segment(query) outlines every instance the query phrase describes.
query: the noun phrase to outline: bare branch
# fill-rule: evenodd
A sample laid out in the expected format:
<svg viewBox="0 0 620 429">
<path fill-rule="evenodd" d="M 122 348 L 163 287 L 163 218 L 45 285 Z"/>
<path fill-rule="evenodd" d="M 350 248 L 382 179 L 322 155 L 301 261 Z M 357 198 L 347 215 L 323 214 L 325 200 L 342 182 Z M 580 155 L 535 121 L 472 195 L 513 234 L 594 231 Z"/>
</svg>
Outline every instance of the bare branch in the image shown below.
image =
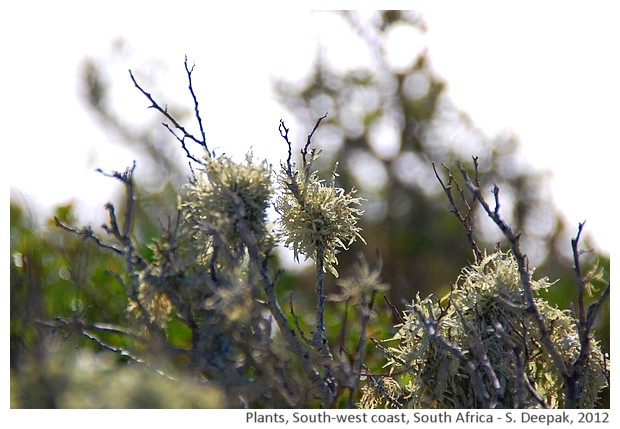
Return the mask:
<svg viewBox="0 0 620 429">
<path fill-rule="evenodd" d="M 291 315 L 293 318 L 293 320 L 299 334 L 304 341 L 309 344 L 311 340 L 307 338 L 304 333 L 299 324 L 299 321 L 297 316 L 294 310 L 293 299 L 293 294 L 292 291 L 289 295 L 289 306 Z"/>
<path fill-rule="evenodd" d="M 433 169 L 436 177 L 443 189 L 451 205 L 451 211 L 457 218 L 465 230 L 468 242 L 474 252 L 476 262 L 482 261 L 483 255 L 475 239 L 474 233 L 474 229 L 472 221 L 473 207 L 473 203 L 475 200 L 470 204 L 465 196 L 462 188 L 452 175 L 448 167 L 442 164 L 448 175 L 448 182 L 446 185 L 437 171 L 435 163 L 432 163 Z M 464 217 L 457 205 L 452 193 L 452 186 L 455 186 L 467 210 L 467 213 Z M 476 163 L 478 158 L 474 158 Z M 476 181 L 478 180 L 476 175 Z"/>
<path fill-rule="evenodd" d="M 196 119 L 198 123 L 201 136 L 201 146 L 208 152 L 204 130 L 201 116 L 199 112 L 199 105 L 198 100 L 194 91 L 192 79 L 192 75 L 195 65 L 194 63 L 191 68 L 188 68 L 187 56 L 185 56 L 185 60 L 184 64 L 188 79 L 188 88 L 192 97 L 194 104 L 194 110 Z"/>
<path fill-rule="evenodd" d="M 480 336 L 480 334 L 467 320 L 464 316 L 461 309 L 450 295 L 449 300 L 451 304 L 455 309 L 459 317 L 459 319 L 467 334 L 472 343 L 471 351 L 476 360 L 477 364 L 483 369 L 489 380 L 497 398 L 501 397 L 501 385 L 491 365 L 491 363 L 488 357 L 487 350 Z"/>
<path fill-rule="evenodd" d="M 156 368 L 147 361 L 134 355 L 133 353 L 125 349 L 108 344 L 92 333 L 88 330 L 93 330 L 126 336 L 143 343 L 147 340 L 135 334 L 111 325 L 103 324 L 85 324 L 83 320 L 85 316 L 76 316 L 69 320 L 65 320 L 59 317 L 55 318 L 54 322 L 36 320 L 35 322 L 40 325 L 53 330 L 61 329 L 65 329 L 72 333 L 74 332 L 88 339 L 104 350 L 110 351 L 123 357 L 134 363 L 140 364 L 145 366 L 157 373 L 173 381 L 177 380 L 160 369 Z"/>
<path fill-rule="evenodd" d="M 361 326 L 358 343 L 355 352 L 357 356 L 356 357 L 353 366 L 353 385 L 351 388 L 351 392 L 349 400 L 349 406 L 353 409 L 355 394 L 359 385 L 362 368 L 364 365 L 364 361 L 366 354 L 367 334 L 368 324 L 372 315 L 372 309 L 374 305 L 376 295 L 376 291 L 374 289 L 368 302 L 363 294 L 360 304 L 362 311 Z"/>
<path fill-rule="evenodd" d="M 113 205 L 110 203 L 106 204 L 106 209 L 108 210 L 110 217 L 110 227 L 104 227 L 108 233 L 113 234 L 118 241 L 127 246 L 130 246 L 130 234 L 133 222 L 133 212 L 136 201 L 134 190 L 133 176 L 136 168 L 136 163 L 134 160 L 132 167 L 129 167 L 122 173 L 115 171 L 111 173 L 106 173 L 100 169 L 95 170 L 104 175 L 104 176 L 114 178 L 120 181 L 125 185 L 127 193 L 126 198 L 126 206 L 122 233 L 120 232 Z"/>
<path fill-rule="evenodd" d="M 204 165 L 204 161 L 201 160 L 192 155 L 188 149 L 184 138 L 178 136 L 170 126 L 166 123 L 162 123 L 162 124 L 175 138 L 180 143 L 182 148 L 186 154 L 187 158 L 188 158 L 192 161 L 196 162 L 197 164 Z M 190 166 L 191 168 L 191 163 Z"/>
<path fill-rule="evenodd" d="M 315 290 L 317 299 L 316 310 L 316 327 L 313 334 L 312 343 L 317 349 L 321 349 L 326 346 L 325 329 L 324 315 L 325 309 L 325 300 L 326 298 L 324 292 L 324 250 L 321 244 L 317 245 L 316 266 L 316 281 Z"/>
<path fill-rule="evenodd" d="M 54 217 L 55 224 L 62 229 L 71 233 L 84 237 L 85 239 L 89 239 L 93 241 L 100 247 L 104 249 L 110 250 L 117 254 L 121 255 L 125 255 L 125 251 L 117 248 L 112 245 L 105 243 L 96 235 L 95 235 L 90 226 L 86 226 L 81 228 L 73 228 L 64 224 L 56 217 Z"/>
<path fill-rule="evenodd" d="M 402 312 L 390 301 L 388 297 L 384 295 L 384 299 L 385 301 L 392 311 L 392 315 L 396 321 L 400 324 L 404 324 L 405 323 L 405 319 L 403 316 Z"/>
<path fill-rule="evenodd" d="M 594 323 L 596 317 L 600 308 L 605 301 L 609 298 L 610 294 L 610 283 L 607 283 L 606 287 L 597 300 L 589 306 L 587 312 L 586 325 L 591 329 Z"/>
<path fill-rule="evenodd" d="M 586 326 L 586 313 L 584 299 L 585 288 L 586 282 L 582 274 L 580 259 L 579 242 L 586 221 L 578 224 L 578 231 L 576 237 L 571 240 L 572 254 L 573 252 L 574 269 L 577 279 L 577 313 L 578 319 L 581 329 Z"/>
<path fill-rule="evenodd" d="M 322 121 L 327 117 L 328 113 L 325 113 L 323 116 L 318 119 L 314 127 L 311 132 L 307 137 L 307 141 L 304 147 L 301 152 L 302 154 L 302 159 L 305 167 L 306 164 L 308 151 L 309 147 L 311 144 L 312 137 L 319 127 Z"/>
<path fill-rule="evenodd" d="M 202 164 L 202 161 L 198 161 L 194 156 L 190 155 L 188 150 L 185 145 L 185 139 L 189 139 L 203 148 L 207 156 L 211 156 L 206 141 L 201 117 L 200 116 L 198 108 L 198 103 L 194 92 L 191 78 L 191 74 L 194 68 L 188 68 L 186 59 L 185 66 L 189 81 L 190 92 L 194 101 L 194 107 L 195 115 L 199 124 L 201 138 L 198 138 L 191 133 L 174 118 L 169 112 L 167 107 L 163 108 L 159 105 L 152 95 L 142 88 L 138 83 L 131 70 L 129 72 L 132 81 L 135 87 L 148 99 L 151 104 L 149 107 L 153 108 L 159 112 L 168 120 L 169 120 L 176 129 L 181 132 L 182 137 L 177 136 L 167 124 L 163 124 L 182 144 L 183 148 L 190 159 L 199 163 Z"/>
<path fill-rule="evenodd" d="M 525 360 L 520 356 L 524 351 L 524 347 L 520 344 L 514 341 L 499 322 L 496 322 L 493 328 L 496 335 L 502 339 L 512 352 L 514 363 L 515 392 L 517 400 L 517 408 L 521 409 L 525 408 L 525 391 L 527 390 L 537 403 L 542 407 L 546 409 L 550 408 L 550 407 L 530 382 L 525 371 Z"/>
<path fill-rule="evenodd" d="M 286 318 L 282 309 L 279 304 L 275 290 L 276 282 L 271 280 L 268 275 L 266 266 L 263 262 L 256 240 L 250 230 L 245 220 L 242 218 L 238 220 L 239 231 L 247 248 L 251 263 L 258 271 L 267 299 L 267 304 L 274 319 L 291 350 L 300 360 L 306 374 L 314 386 L 318 388 L 322 396 L 322 401 L 324 405 L 331 403 L 334 396 L 334 392 L 327 380 L 323 379 L 315 368 L 311 358 L 310 351 L 303 345 Z"/>
<path fill-rule="evenodd" d="M 586 221 L 578 224 L 578 231 L 576 237 L 571 240 L 575 273 L 577 278 L 577 305 L 578 329 L 581 348 L 577 359 L 572 366 L 570 376 L 567 381 L 568 388 L 567 399 L 568 406 L 572 406 L 577 402 L 583 388 L 583 375 L 586 370 L 590 356 L 592 335 L 592 331 L 596 316 L 603 302 L 609 297 L 610 289 L 609 282 L 606 287 L 597 300 L 586 309 L 584 299 L 587 280 L 583 275 L 581 265 L 580 258 L 579 241 Z"/>
<path fill-rule="evenodd" d="M 292 175 L 292 144 L 289 138 L 289 128 L 286 127 L 284 122 L 281 118 L 280 120 L 278 129 L 281 136 L 287 144 L 288 149 L 287 164 L 285 169 L 289 175 Z"/>
</svg>

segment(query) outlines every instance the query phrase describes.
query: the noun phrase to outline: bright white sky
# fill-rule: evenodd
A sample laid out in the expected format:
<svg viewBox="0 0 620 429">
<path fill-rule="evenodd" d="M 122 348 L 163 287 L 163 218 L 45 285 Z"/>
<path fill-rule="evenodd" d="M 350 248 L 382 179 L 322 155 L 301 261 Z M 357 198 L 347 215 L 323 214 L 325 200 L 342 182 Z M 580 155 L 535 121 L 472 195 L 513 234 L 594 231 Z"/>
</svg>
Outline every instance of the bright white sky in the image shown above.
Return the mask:
<svg viewBox="0 0 620 429">
<path fill-rule="evenodd" d="M 330 41 L 327 48 L 342 67 L 357 61 L 355 44 L 341 29 L 334 31 L 334 18 L 300 8 L 226 9 L 196 8 L 196 2 L 167 2 L 107 1 L 98 9 L 85 2 L 15 2 L 4 6 L 0 34 L 3 63 L 0 79 L 4 145 L 10 156 L 3 158 L 12 196 L 24 195 L 36 207 L 44 208 L 73 200 L 86 220 L 97 217 L 115 185 L 93 169 L 122 170 L 132 162 L 132 156 L 104 134 L 78 100 L 78 67 L 86 56 L 105 57 L 115 39 L 122 37 L 132 53 L 109 69 L 119 105 L 136 121 L 155 114 L 129 82 L 127 68 L 150 73 L 154 70 L 138 70 L 148 64 L 160 68 L 156 75 L 159 92 L 174 102 L 189 102 L 182 62 L 185 54 L 196 63 L 195 82 L 210 140 L 230 153 L 245 153 L 251 144 L 258 155 L 282 144 L 276 131 L 279 118 L 296 127 L 289 114 L 275 102 L 270 86 L 273 75 L 293 79 L 303 76 L 315 56 L 317 40 Z M 556 202 L 573 225 L 585 219 L 601 250 L 611 251 L 613 231 L 611 213 L 618 192 L 613 185 L 611 148 L 618 145 L 619 82 L 618 47 L 620 27 L 607 3 L 534 2 L 446 2 L 408 2 L 409 8 L 418 4 L 429 30 L 422 43 L 428 47 L 435 70 L 448 81 L 450 97 L 489 135 L 510 127 L 519 137 L 529 162 L 553 173 L 553 192 Z"/>
</svg>

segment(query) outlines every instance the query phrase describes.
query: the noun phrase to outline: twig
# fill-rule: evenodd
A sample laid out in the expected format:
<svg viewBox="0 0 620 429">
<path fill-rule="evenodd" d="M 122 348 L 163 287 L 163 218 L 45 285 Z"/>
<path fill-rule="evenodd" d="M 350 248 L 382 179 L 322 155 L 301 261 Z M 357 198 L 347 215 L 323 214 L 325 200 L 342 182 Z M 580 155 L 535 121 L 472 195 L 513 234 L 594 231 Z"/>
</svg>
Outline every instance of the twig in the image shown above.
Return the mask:
<svg viewBox="0 0 620 429">
<path fill-rule="evenodd" d="M 280 120 L 279 129 L 280 134 L 287 144 L 288 150 L 286 165 L 282 164 L 282 167 L 289 180 L 287 181 L 286 185 L 301 206 L 304 207 L 305 203 L 300 191 L 297 179 L 299 172 L 297 171 L 293 171 L 292 154 L 292 144 L 289 138 L 289 128 L 286 127 L 283 120 Z"/>
<path fill-rule="evenodd" d="M 544 399 L 536 389 L 532 386 L 527 377 L 525 370 L 525 362 L 521 355 L 524 349 L 520 344 L 514 341 L 499 322 L 495 322 L 493 329 L 496 335 L 502 339 L 511 350 L 514 360 L 514 365 L 515 393 L 517 400 L 517 408 L 522 409 L 526 407 L 525 396 L 524 397 L 526 389 L 537 403 L 541 406 L 546 409 L 550 408 Z"/>
<path fill-rule="evenodd" d="M 597 300 L 588 307 L 586 321 L 586 326 L 592 327 L 594 323 L 595 319 L 602 304 L 609 298 L 610 294 L 610 283 L 607 283 L 606 287 Z"/>
<path fill-rule="evenodd" d="M 149 107 L 153 108 L 159 112 L 168 120 L 169 120 L 176 129 L 182 133 L 182 138 L 173 132 L 172 128 L 166 124 L 163 124 L 175 137 L 181 144 L 188 158 L 200 164 L 204 163 L 191 155 L 185 144 L 185 139 L 189 139 L 203 148 L 207 156 L 211 156 L 206 141 L 203 126 L 198 107 L 198 102 L 194 92 L 191 75 L 193 71 L 193 65 L 190 70 L 187 64 L 187 57 L 185 63 L 185 67 L 189 82 L 189 88 L 193 99 L 195 116 L 198 122 L 201 135 L 201 138 L 198 138 L 191 133 L 174 118 L 169 112 L 167 107 L 163 108 L 159 105 L 152 95 L 142 88 L 138 83 L 131 70 L 129 72 L 132 81 L 135 87 L 148 99 L 151 104 Z"/>
<path fill-rule="evenodd" d="M 110 227 L 104 226 L 107 232 L 113 234 L 118 241 L 130 248 L 131 242 L 130 235 L 133 222 L 133 212 L 136 201 L 134 190 L 134 184 L 133 177 L 137 162 L 133 161 L 132 167 L 129 167 L 122 173 L 115 171 L 111 173 L 106 173 L 101 169 L 95 170 L 107 177 L 115 178 L 123 183 L 127 189 L 125 214 L 122 232 L 120 232 L 114 208 L 111 203 L 106 204 L 106 209 L 108 210 L 110 218 Z"/>
<path fill-rule="evenodd" d="M 577 299 L 578 305 L 577 305 L 579 325 L 583 328 L 586 324 L 586 313 L 584 300 L 585 284 L 586 282 L 582 274 L 580 259 L 579 242 L 585 223 L 585 221 L 578 224 L 578 231 L 576 237 L 571 239 L 571 243 L 574 265 L 574 269 L 577 279 Z"/>
<path fill-rule="evenodd" d="M 190 160 L 195 162 L 200 165 L 204 165 L 204 162 L 201 160 L 192 155 L 186 145 L 185 138 L 179 137 L 170 126 L 166 123 L 162 123 L 162 124 L 175 138 L 180 143 L 182 148 L 186 154 L 187 158 L 191 159 Z M 191 167 L 191 162 L 190 164 L 190 169 Z"/>
<path fill-rule="evenodd" d="M 497 398 L 501 398 L 501 385 L 489 360 L 486 348 L 479 334 L 469 322 L 465 318 L 460 307 L 456 303 L 450 295 L 449 300 L 451 304 L 455 309 L 459 317 L 461 324 L 465 329 L 472 343 L 471 351 L 477 362 L 478 366 L 482 367 L 489 380 Z"/>
<path fill-rule="evenodd" d="M 305 145 L 303 149 L 301 150 L 303 165 L 306 166 L 308 150 L 311 143 L 312 137 L 319 127 L 322 121 L 327 117 L 328 113 L 325 113 L 323 116 L 318 119 L 314 127 L 310 133 L 307 137 L 307 140 Z"/>
<path fill-rule="evenodd" d="M 192 97 L 194 104 L 194 108 L 195 116 L 197 120 L 199 127 L 201 138 L 202 145 L 207 152 L 206 139 L 201 116 L 199 112 L 199 105 L 198 100 L 194 91 L 192 79 L 192 75 L 195 65 L 194 63 L 191 68 L 188 68 L 187 56 L 185 56 L 184 66 L 187 74 L 188 80 L 188 88 Z"/>
<path fill-rule="evenodd" d="M 367 346 L 366 348 L 367 340 L 366 335 L 369 321 L 371 317 L 377 291 L 373 290 L 369 302 L 362 294 L 360 305 L 362 309 L 361 327 L 357 346 L 355 351 L 356 353 L 356 358 L 353 365 L 353 385 L 350 390 L 349 407 L 353 408 L 354 404 L 355 394 L 359 386 L 361 373 L 366 354 Z"/>
<path fill-rule="evenodd" d="M 407 362 L 403 359 L 396 355 L 387 348 L 382 345 L 376 338 L 372 337 L 370 337 L 370 339 L 376 347 L 380 349 L 383 354 L 391 360 L 395 361 L 396 362 L 400 365 L 405 367 L 407 366 Z"/>
<path fill-rule="evenodd" d="M 163 376 L 175 382 L 177 380 L 156 367 L 153 367 L 149 362 L 134 355 L 126 349 L 110 345 L 99 338 L 94 334 L 87 331 L 92 330 L 116 334 L 129 337 L 142 343 L 147 341 L 138 335 L 112 325 L 106 324 L 86 324 L 82 321 L 85 316 L 77 316 L 68 321 L 61 318 L 57 317 L 54 322 L 36 320 L 35 322 L 40 325 L 55 330 L 62 328 L 67 329 L 71 332 L 76 332 L 98 345 L 101 348 L 119 355 L 135 363 L 143 365 Z M 174 352 L 186 352 L 175 348 Z"/>
<path fill-rule="evenodd" d="M 294 310 L 293 299 L 293 294 L 292 291 L 289 295 L 289 306 L 291 315 L 293 318 L 293 320 L 299 334 L 304 341 L 309 344 L 310 340 L 306 337 L 303 331 L 300 326 L 298 318 Z"/>
<path fill-rule="evenodd" d="M 323 378 L 314 367 L 311 357 L 310 351 L 303 345 L 286 318 L 282 309 L 279 304 L 275 290 L 276 282 L 270 279 L 267 270 L 260 253 L 256 240 L 250 230 L 245 219 L 240 218 L 238 224 L 239 232 L 246 246 L 251 263 L 254 265 L 258 272 L 267 298 L 267 302 L 269 309 L 292 352 L 299 358 L 306 373 L 312 384 L 318 388 L 321 393 L 323 405 L 331 403 L 335 394 L 333 388 L 328 381 Z"/>
<path fill-rule="evenodd" d="M 153 370 L 158 374 L 172 381 L 177 381 L 175 378 L 167 374 L 160 369 L 153 367 L 149 362 L 137 357 L 133 355 L 128 351 L 119 347 L 116 347 L 109 345 L 101 340 L 96 336 L 85 331 L 80 332 L 80 334 L 85 337 L 97 344 L 97 345 L 103 349 L 110 351 L 128 359 L 129 360 L 135 363 L 141 364 Z"/>
<path fill-rule="evenodd" d="M 583 374 L 586 369 L 590 355 L 593 325 L 599 309 L 603 302 L 608 298 L 610 291 L 610 284 L 608 283 L 606 287 L 597 300 L 586 309 L 584 300 L 584 296 L 587 282 L 582 273 L 580 258 L 581 253 L 579 249 L 579 243 L 585 222 L 578 224 L 578 231 L 576 237 L 571 240 L 575 273 L 577 278 L 577 295 L 578 329 L 581 348 L 578 357 L 570 369 L 570 375 L 567 380 L 568 393 L 566 402 L 568 407 L 575 407 L 583 386 Z"/>
<path fill-rule="evenodd" d="M 349 311 L 350 299 L 351 298 L 347 298 L 344 303 L 344 309 L 342 312 L 342 318 L 340 322 L 340 328 L 338 336 L 337 346 L 338 354 L 341 355 L 346 351 L 346 346 L 345 344 L 347 332 Z"/>
<path fill-rule="evenodd" d="M 326 343 L 325 334 L 325 324 L 324 319 L 325 307 L 324 282 L 324 250 L 322 245 L 318 242 L 316 253 L 316 280 L 315 289 L 317 301 L 316 308 L 316 328 L 314 332 L 312 341 L 313 345 L 319 349 Z"/>
<path fill-rule="evenodd" d="M 284 122 L 281 118 L 280 120 L 278 129 L 281 136 L 285 141 L 287 143 L 288 151 L 286 170 L 289 174 L 292 174 L 292 144 L 290 141 L 288 136 L 289 132 L 289 128 L 286 127 Z"/>
<path fill-rule="evenodd" d="M 433 169 L 436 177 L 443 189 L 451 205 L 451 211 L 457 218 L 465 230 L 468 242 L 475 254 L 476 262 L 482 261 L 483 255 L 475 239 L 474 232 L 474 228 L 472 223 L 473 203 L 477 200 L 475 200 L 470 204 L 464 194 L 464 192 L 457 181 L 453 177 L 448 167 L 442 164 L 448 175 L 448 184 L 444 183 L 436 169 L 435 163 L 432 163 Z M 467 213 L 464 217 L 456 203 L 452 193 L 452 186 L 455 186 L 459 194 L 467 209 Z M 479 186 L 477 171 L 476 169 L 475 185 Z M 477 162 L 477 158 L 474 158 L 474 162 Z"/>
<path fill-rule="evenodd" d="M 100 247 L 104 249 L 110 250 L 119 255 L 125 255 L 125 251 L 117 248 L 109 244 L 105 243 L 96 235 L 95 235 L 90 226 L 86 226 L 78 229 L 77 228 L 73 228 L 64 224 L 56 217 L 54 217 L 55 224 L 62 229 L 71 233 L 84 237 L 85 239 L 89 239 L 93 241 Z"/>
</svg>

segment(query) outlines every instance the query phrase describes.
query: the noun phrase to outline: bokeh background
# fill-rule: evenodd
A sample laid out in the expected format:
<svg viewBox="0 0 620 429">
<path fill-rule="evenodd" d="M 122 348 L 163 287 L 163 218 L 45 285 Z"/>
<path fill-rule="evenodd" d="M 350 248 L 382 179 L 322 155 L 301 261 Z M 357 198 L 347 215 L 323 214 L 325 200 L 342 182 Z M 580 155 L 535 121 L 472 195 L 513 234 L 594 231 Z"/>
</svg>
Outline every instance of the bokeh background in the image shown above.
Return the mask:
<svg viewBox="0 0 620 429">
<path fill-rule="evenodd" d="M 76 354 L 74 342 L 53 340 L 31 321 L 73 314 L 94 306 L 88 316 L 99 321 L 119 321 L 125 306 L 122 290 L 110 285 L 109 270 L 120 269 L 118 260 L 53 227 L 50 216 L 96 228 L 105 220 L 104 203 L 121 200 L 121 185 L 94 171 L 123 170 L 136 159 L 140 214 L 135 233 L 145 241 L 157 235 L 161 220 L 175 210 L 177 188 L 190 173 L 184 153 L 129 78 L 128 69 L 158 100 L 194 127 L 183 61 L 195 63 L 194 82 L 210 148 L 241 159 L 248 150 L 278 166 L 287 150 L 277 130 L 282 118 L 300 147 L 319 116 L 329 113 L 313 140 L 323 150 L 320 166 L 327 176 L 338 160 L 341 187 L 355 187 L 365 200 L 363 226 L 366 245 L 357 245 L 339 258 L 342 274 L 360 251 L 372 258 L 378 250 L 383 261 L 383 279 L 391 285 L 390 300 L 401 309 L 417 294 L 445 294 L 461 269 L 473 259 L 470 248 L 432 171 L 432 162 L 453 167 L 458 160 L 470 166 L 472 156 L 479 156 L 484 189 L 500 185 L 503 216 L 523 234 L 523 246 L 537 275 L 560 279 L 548 298 L 568 308 L 575 293 L 569 245 L 579 222 L 586 220 L 584 248 L 593 250 L 583 257 L 589 266 L 598 259 L 608 272 L 614 239 L 613 214 L 612 149 L 618 142 L 616 121 L 620 70 L 613 50 L 620 33 L 610 10 L 597 1 L 587 7 L 579 5 L 467 4 L 422 2 L 412 11 L 317 11 L 289 7 L 207 8 L 186 1 L 173 4 L 111 1 L 103 7 L 36 2 L 36 7 L 15 4 L 3 18 L 2 113 L 6 146 L 5 169 L 10 187 L 10 355 L 11 407 L 218 407 L 224 404 L 215 391 L 209 395 L 182 394 L 143 373 L 118 366 L 114 359 L 83 345 Z M 305 264 L 295 264 L 287 250 L 280 251 L 280 264 L 287 269 L 282 288 L 303 287 L 309 280 Z M 503 238 L 485 215 L 476 217 L 479 239 L 489 251 Z M 596 327 L 606 351 L 610 350 L 608 312 Z M 123 377 L 127 395 L 119 395 L 113 380 L 117 371 L 134 371 Z"/>
</svg>

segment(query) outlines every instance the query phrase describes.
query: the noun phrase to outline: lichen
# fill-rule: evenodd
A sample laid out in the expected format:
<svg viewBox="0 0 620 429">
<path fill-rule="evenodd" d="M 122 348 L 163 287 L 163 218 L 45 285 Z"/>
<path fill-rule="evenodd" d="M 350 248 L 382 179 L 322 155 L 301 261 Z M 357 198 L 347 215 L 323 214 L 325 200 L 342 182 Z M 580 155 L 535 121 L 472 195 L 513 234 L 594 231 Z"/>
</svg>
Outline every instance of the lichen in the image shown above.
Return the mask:
<svg viewBox="0 0 620 429">
<path fill-rule="evenodd" d="M 241 164 L 226 156 L 208 159 L 202 172 L 186 188 L 181 202 L 185 223 L 191 231 L 194 243 L 199 249 L 199 264 L 212 263 L 214 255 L 219 263 L 225 263 L 227 255 L 229 262 L 241 259 L 250 235 L 261 248 L 269 248 L 273 243 L 273 237 L 267 221 L 267 212 L 273 192 L 270 166 L 265 162 L 256 162 L 250 153 Z"/>
<path fill-rule="evenodd" d="M 517 262 L 512 254 L 499 251 L 462 271 L 449 296 L 440 300 L 432 295 L 424 299 L 416 297 L 397 332 L 387 343 L 397 345 L 385 348 L 391 383 L 396 380 L 400 388 L 400 398 L 409 408 L 478 408 L 482 406 L 470 376 L 455 353 L 441 346 L 429 332 L 420 315 L 436 321 L 436 335 L 446 340 L 466 357 L 478 363 L 476 357 L 483 349 L 499 382 L 499 392 L 491 386 L 489 379 L 480 368 L 487 391 L 494 392 L 502 406 L 536 408 L 542 405 L 524 386 L 528 381 L 546 404 L 553 408 L 563 408 L 566 395 L 563 377 L 540 341 L 541 333 L 539 327 L 528 310 L 527 302 L 520 279 Z M 581 348 L 575 320 L 570 311 L 558 309 L 539 296 L 534 300 L 549 331 L 550 338 L 565 362 L 575 362 Z M 607 366 L 598 343 L 591 338 L 589 358 L 583 377 L 583 387 L 577 403 L 580 408 L 591 408 L 596 405 L 600 391 L 607 386 Z M 365 389 L 360 402 L 361 407 L 389 406 L 395 400 L 377 388 L 376 380 Z M 532 290 L 536 293 L 553 286 L 546 277 L 532 281 Z"/>
<path fill-rule="evenodd" d="M 300 255 L 316 260 L 321 259 L 325 269 L 338 278 L 338 273 L 335 267 L 338 262 L 336 256 L 340 250 L 347 250 L 356 239 L 363 239 L 360 234 L 361 230 L 357 223 L 364 211 L 360 209 L 362 198 L 354 197 L 355 189 L 347 193 L 344 189 L 320 179 L 317 171 L 310 171 L 314 157 L 305 168 L 292 172 L 284 168 L 278 178 L 282 191 L 276 200 L 275 207 L 280 216 L 279 229 L 284 241 L 284 245 L 292 249 L 297 261 Z"/>
</svg>

